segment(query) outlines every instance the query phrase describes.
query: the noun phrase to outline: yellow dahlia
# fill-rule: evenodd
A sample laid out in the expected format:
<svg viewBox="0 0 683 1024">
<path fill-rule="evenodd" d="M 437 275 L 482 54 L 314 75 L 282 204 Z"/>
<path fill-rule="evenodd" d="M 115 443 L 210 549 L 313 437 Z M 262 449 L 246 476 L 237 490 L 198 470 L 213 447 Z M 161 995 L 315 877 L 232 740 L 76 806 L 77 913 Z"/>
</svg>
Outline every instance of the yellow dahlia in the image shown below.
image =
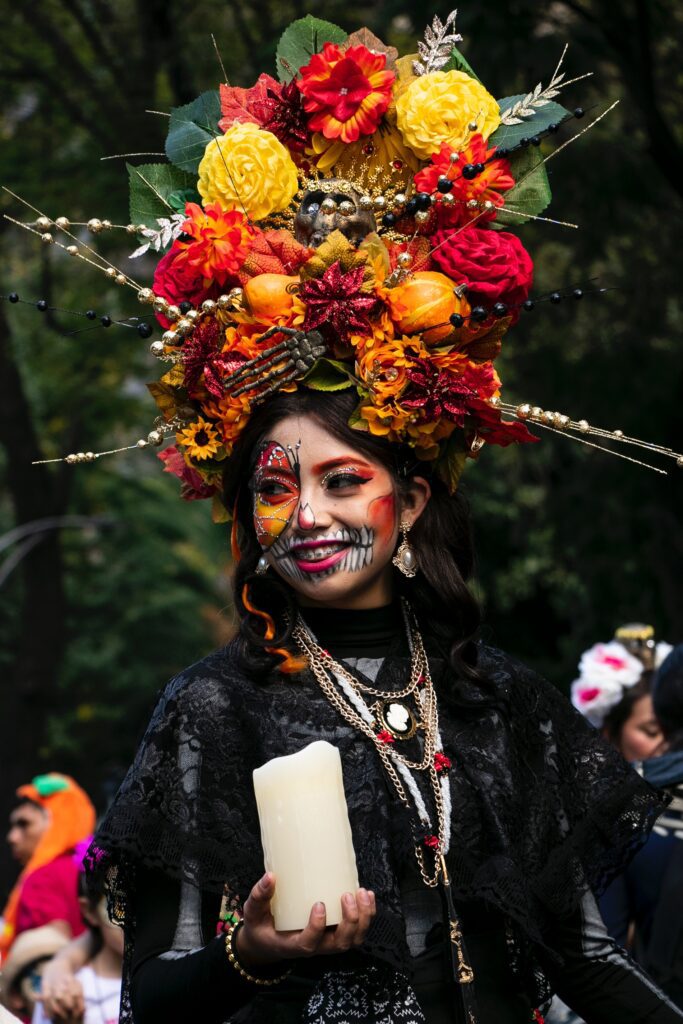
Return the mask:
<svg viewBox="0 0 683 1024">
<path fill-rule="evenodd" d="M 396 102 L 397 123 L 406 144 L 422 158 L 429 159 L 446 142 L 455 153 L 466 145 L 474 132 L 487 139 L 500 123 L 500 112 L 496 100 L 481 84 L 464 72 L 453 70 L 446 72 L 434 72 L 417 78 L 401 93 Z"/>
<path fill-rule="evenodd" d="M 209 142 L 199 166 L 198 190 L 204 202 L 218 202 L 224 207 L 231 206 L 243 211 L 251 220 L 260 221 L 272 213 L 282 211 L 288 207 L 298 189 L 297 169 L 287 150 L 273 134 L 249 122 L 235 124 L 222 136 L 216 137 Z"/>
</svg>

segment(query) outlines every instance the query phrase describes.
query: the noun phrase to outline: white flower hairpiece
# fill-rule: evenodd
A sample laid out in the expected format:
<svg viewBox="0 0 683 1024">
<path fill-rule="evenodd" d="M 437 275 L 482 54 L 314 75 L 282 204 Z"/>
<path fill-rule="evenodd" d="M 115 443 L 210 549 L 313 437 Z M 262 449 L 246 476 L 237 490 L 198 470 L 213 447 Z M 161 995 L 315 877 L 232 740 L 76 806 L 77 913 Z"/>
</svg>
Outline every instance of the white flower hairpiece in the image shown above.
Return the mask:
<svg viewBox="0 0 683 1024">
<path fill-rule="evenodd" d="M 637 683 L 641 678 L 644 666 L 640 660 L 634 656 L 617 640 L 605 644 L 597 643 L 582 655 L 579 665 L 579 677 L 571 685 L 571 702 L 595 727 L 600 728 L 610 710 L 617 705 L 622 698 L 624 691 Z"/>
</svg>

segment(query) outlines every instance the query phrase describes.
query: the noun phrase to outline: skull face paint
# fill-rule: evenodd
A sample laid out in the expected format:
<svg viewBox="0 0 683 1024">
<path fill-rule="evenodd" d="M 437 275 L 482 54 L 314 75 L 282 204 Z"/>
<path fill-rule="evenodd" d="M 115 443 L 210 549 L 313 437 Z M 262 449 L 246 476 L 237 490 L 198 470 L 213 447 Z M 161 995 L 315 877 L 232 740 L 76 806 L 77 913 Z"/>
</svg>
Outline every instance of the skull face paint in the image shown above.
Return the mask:
<svg viewBox="0 0 683 1024">
<path fill-rule="evenodd" d="M 255 532 L 272 568 L 296 591 L 302 601 L 352 607 L 356 601 L 390 601 L 392 571 L 390 562 L 397 543 L 399 511 L 395 479 L 384 465 L 350 447 L 348 443 L 329 433 L 316 419 L 303 415 L 292 415 L 277 423 L 261 450 L 252 482 Z"/>
<path fill-rule="evenodd" d="M 296 451 L 292 455 L 276 442 L 269 441 L 264 443 L 256 463 L 253 481 L 253 513 L 255 530 L 258 541 L 264 549 L 271 547 L 286 528 L 299 502 L 300 489 Z"/>
</svg>

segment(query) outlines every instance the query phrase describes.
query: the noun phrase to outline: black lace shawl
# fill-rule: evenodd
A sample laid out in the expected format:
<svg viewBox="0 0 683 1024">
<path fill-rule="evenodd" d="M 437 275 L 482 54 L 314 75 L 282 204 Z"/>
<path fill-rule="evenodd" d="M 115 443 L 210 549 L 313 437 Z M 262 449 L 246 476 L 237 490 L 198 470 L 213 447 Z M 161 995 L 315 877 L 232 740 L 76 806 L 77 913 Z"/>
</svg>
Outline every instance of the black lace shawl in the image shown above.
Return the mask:
<svg viewBox="0 0 683 1024">
<path fill-rule="evenodd" d="M 400 969 L 407 957 L 397 880 L 403 863 L 414 857 L 408 818 L 387 784 L 374 748 L 339 717 L 308 672 L 298 681 L 255 682 L 240 671 L 233 644 L 180 673 L 163 691 L 137 756 L 100 827 L 88 863 L 93 875 L 107 875 L 113 913 L 131 930 L 135 863 L 157 868 L 209 891 L 227 889 L 241 903 L 264 870 L 251 770 L 273 757 L 293 752 L 319 738 L 339 746 L 361 884 L 376 891 L 379 912 L 366 941 L 367 952 Z M 455 900 L 482 900 L 503 911 L 527 941 L 551 947 L 553 919 L 570 913 L 588 888 L 599 894 L 637 849 L 666 803 L 597 733 L 551 685 L 501 651 L 481 646 L 478 666 L 497 694 L 497 706 L 479 702 L 475 684 L 457 683 L 469 690 L 470 708 L 463 711 L 445 662 L 429 659 L 437 692 L 444 749 L 452 759 L 452 841 L 448 859 Z M 408 670 L 407 659 L 390 656 L 383 665 L 384 687 L 401 686 Z"/>
</svg>

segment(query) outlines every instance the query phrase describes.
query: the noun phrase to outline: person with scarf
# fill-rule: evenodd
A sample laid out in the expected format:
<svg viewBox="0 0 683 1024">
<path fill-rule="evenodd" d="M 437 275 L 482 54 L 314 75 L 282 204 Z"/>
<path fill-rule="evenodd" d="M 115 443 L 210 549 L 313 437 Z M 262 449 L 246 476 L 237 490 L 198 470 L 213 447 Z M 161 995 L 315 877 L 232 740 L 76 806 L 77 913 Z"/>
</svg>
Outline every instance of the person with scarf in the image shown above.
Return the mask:
<svg viewBox="0 0 683 1024">
<path fill-rule="evenodd" d="M 77 844 L 92 834 L 95 824 L 95 811 L 89 797 L 71 777 L 57 773 L 48 773 L 17 789 L 18 807 L 12 818 L 11 841 L 13 830 L 21 830 L 21 808 L 28 805 L 30 813 L 38 812 L 42 820 L 40 828 L 32 817 L 29 825 L 37 833 L 35 843 L 30 850 L 17 839 L 19 854 L 24 850 L 27 856 L 22 871 L 10 894 L 2 915 L 2 929 L 0 933 L 0 959 L 6 957 L 16 936 L 24 931 L 50 924 L 60 927 L 69 938 L 84 931 L 77 896 L 78 868 L 72 857 Z"/>
</svg>

